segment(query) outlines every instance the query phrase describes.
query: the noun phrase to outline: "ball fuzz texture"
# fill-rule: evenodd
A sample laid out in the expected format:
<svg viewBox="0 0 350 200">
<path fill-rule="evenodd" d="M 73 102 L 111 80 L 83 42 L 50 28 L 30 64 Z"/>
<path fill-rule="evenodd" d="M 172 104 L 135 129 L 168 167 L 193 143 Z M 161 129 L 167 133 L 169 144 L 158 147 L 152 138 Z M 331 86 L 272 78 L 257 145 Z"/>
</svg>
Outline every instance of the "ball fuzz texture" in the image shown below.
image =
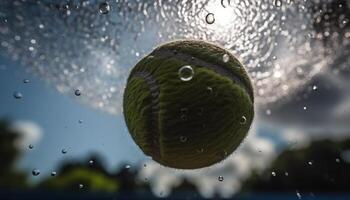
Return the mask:
<svg viewBox="0 0 350 200">
<path fill-rule="evenodd" d="M 123 109 L 127 126 L 133 139 L 146 155 L 150 156 L 156 161 L 166 166 L 181 169 L 193 169 L 206 167 L 221 161 L 231 154 L 239 145 L 247 134 L 254 116 L 254 100 L 251 82 L 243 66 L 236 58 L 223 48 L 201 41 L 186 40 L 168 43 L 158 47 L 154 51 L 137 63 L 130 73 L 124 93 Z"/>
</svg>

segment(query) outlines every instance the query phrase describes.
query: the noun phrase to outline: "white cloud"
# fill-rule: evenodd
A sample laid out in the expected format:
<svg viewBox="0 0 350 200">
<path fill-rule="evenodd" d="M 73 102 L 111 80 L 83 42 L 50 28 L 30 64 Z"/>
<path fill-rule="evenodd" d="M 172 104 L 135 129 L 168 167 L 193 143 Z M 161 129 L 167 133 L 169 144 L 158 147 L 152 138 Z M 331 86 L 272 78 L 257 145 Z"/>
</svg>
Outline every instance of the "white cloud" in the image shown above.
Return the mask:
<svg viewBox="0 0 350 200">
<path fill-rule="evenodd" d="M 27 147 L 30 146 L 28 145 L 37 143 L 41 138 L 42 136 L 42 131 L 39 125 L 31 121 L 16 121 L 11 125 L 11 129 L 16 132 L 20 133 L 20 137 L 16 143 L 17 147 L 21 149 L 29 148 Z"/>
</svg>

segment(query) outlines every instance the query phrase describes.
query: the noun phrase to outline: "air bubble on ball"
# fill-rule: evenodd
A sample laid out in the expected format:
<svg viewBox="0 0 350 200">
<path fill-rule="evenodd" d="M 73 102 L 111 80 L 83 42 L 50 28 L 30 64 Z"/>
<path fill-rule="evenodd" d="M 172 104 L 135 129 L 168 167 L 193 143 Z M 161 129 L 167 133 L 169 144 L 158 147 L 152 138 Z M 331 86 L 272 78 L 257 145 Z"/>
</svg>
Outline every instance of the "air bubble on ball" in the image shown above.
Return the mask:
<svg viewBox="0 0 350 200">
<path fill-rule="evenodd" d="M 215 18 L 213 13 L 208 13 L 205 18 L 207 24 L 213 24 L 215 22 Z"/>
<path fill-rule="evenodd" d="M 242 116 L 240 120 L 240 124 L 243 124 L 241 125 L 246 124 L 247 119 L 246 118 L 245 116 Z"/>
<path fill-rule="evenodd" d="M 100 14 L 108 14 L 108 13 L 110 10 L 110 6 L 108 2 L 102 2 L 101 4 L 100 2 L 99 9 Z"/>
<path fill-rule="evenodd" d="M 202 107 L 200 108 L 199 109 L 197 115 L 200 116 L 202 116 L 204 111 L 204 108 Z"/>
<path fill-rule="evenodd" d="M 229 55 L 228 54 L 224 54 L 223 57 L 223 62 L 226 63 L 229 61 Z"/>
<path fill-rule="evenodd" d="M 224 179 L 224 177 L 222 176 L 218 176 L 218 179 L 221 183 Z"/>
<path fill-rule="evenodd" d="M 34 176 L 38 176 L 40 174 L 40 170 L 36 169 L 33 169 L 32 172 L 33 177 Z"/>
<path fill-rule="evenodd" d="M 204 151 L 204 149 L 202 148 L 198 149 L 195 151 L 198 153 L 203 153 Z"/>
<path fill-rule="evenodd" d="M 76 89 L 74 93 L 76 96 L 80 96 L 81 95 L 81 91 L 78 89 Z"/>
<path fill-rule="evenodd" d="M 62 154 L 66 154 L 68 152 L 67 149 L 63 148 L 61 151 Z"/>
<path fill-rule="evenodd" d="M 208 86 L 207 88 L 207 92 L 208 94 L 212 94 L 213 92 L 213 88 Z"/>
<path fill-rule="evenodd" d="M 51 171 L 51 176 L 56 176 L 57 173 L 54 171 L 52 173 Z"/>
<path fill-rule="evenodd" d="M 79 189 L 81 189 L 85 186 L 83 184 L 79 184 Z"/>
<path fill-rule="evenodd" d="M 23 96 L 21 92 L 16 91 L 13 93 L 13 97 L 16 99 L 22 99 L 23 97 Z"/>
<path fill-rule="evenodd" d="M 187 137 L 183 136 L 180 136 L 180 141 L 184 143 L 185 142 L 187 141 Z"/>
<path fill-rule="evenodd" d="M 188 65 L 181 67 L 178 72 L 178 74 L 181 80 L 184 81 L 189 81 L 193 78 L 194 74 L 194 71 L 192 67 Z"/>
<path fill-rule="evenodd" d="M 33 149 L 34 147 L 31 143 L 29 146 L 29 149 Z"/>
</svg>

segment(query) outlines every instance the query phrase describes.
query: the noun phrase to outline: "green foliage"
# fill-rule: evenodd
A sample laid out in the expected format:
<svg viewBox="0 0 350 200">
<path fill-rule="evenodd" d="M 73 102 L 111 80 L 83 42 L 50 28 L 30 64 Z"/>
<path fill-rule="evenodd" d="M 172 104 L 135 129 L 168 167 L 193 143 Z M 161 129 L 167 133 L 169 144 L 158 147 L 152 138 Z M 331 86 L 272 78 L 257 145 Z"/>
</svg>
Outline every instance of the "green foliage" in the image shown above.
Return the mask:
<svg viewBox="0 0 350 200">
<path fill-rule="evenodd" d="M 41 187 L 50 189 L 73 190 L 77 191 L 79 184 L 83 184 L 83 190 L 87 190 L 93 192 L 114 192 L 118 190 L 119 185 L 117 181 L 112 179 L 100 172 L 86 168 L 80 167 L 71 170 L 62 174 L 57 175 L 57 177 L 53 177 L 48 179 L 41 183 Z"/>
<path fill-rule="evenodd" d="M 342 160 L 342 152 L 346 150 L 350 150 L 350 140 L 338 142 L 327 140 L 323 140 L 321 141 L 313 142 L 309 147 L 297 150 L 289 150 L 284 152 L 272 163 L 271 167 L 262 174 L 255 173 L 248 179 L 244 185 L 244 190 L 263 191 L 293 191 L 297 190 L 302 191 L 320 192 L 331 191 L 341 191 L 348 192 L 348 181 L 350 178 L 349 169 L 350 171 L 350 164 Z M 272 171 L 276 172 L 276 176 L 271 176 Z"/>
</svg>

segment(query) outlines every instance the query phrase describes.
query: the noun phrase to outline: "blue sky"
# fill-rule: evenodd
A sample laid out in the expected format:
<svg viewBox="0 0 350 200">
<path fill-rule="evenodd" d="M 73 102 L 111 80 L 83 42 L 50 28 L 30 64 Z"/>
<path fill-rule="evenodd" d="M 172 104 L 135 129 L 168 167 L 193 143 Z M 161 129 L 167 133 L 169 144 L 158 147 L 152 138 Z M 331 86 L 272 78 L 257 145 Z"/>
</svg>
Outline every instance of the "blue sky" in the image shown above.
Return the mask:
<svg viewBox="0 0 350 200">
<path fill-rule="evenodd" d="M 15 121 L 20 120 L 31 121 L 40 126 L 43 131 L 42 137 L 40 141 L 34 145 L 34 149 L 26 148 L 23 159 L 20 160 L 20 167 L 30 170 L 34 168 L 40 169 L 42 175 L 47 175 L 54 171 L 60 161 L 70 158 L 81 159 L 86 157 L 91 153 L 97 153 L 103 157 L 106 162 L 107 168 L 112 169 L 121 163 L 134 164 L 143 160 L 146 158 L 129 136 L 122 115 L 111 115 L 88 107 L 79 103 L 74 98 L 84 98 L 84 94 L 78 97 L 73 96 L 66 96 L 58 92 L 56 89 L 29 73 L 25 72 L 24 67 L 0 57 L 0 90 L 2 95 L 0 99 L 0 119 L 6 118 Z M 13 96 L 14 91 L 20 91 L 23 95 L 23 99 L 15 99 Z M 68 150 L 68 154 L 62 154 L 61 151 L 64 147 Z M 30 83 L 23 83 L 23 79 L 29 79 Z M 74 93 L 74 87 L 71 92 Z M 81 119 L 83 123 L 79 123 Z"/>
</svg>

